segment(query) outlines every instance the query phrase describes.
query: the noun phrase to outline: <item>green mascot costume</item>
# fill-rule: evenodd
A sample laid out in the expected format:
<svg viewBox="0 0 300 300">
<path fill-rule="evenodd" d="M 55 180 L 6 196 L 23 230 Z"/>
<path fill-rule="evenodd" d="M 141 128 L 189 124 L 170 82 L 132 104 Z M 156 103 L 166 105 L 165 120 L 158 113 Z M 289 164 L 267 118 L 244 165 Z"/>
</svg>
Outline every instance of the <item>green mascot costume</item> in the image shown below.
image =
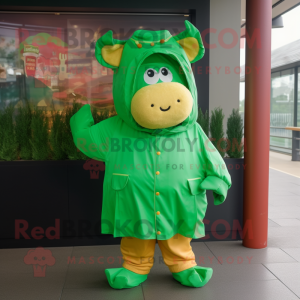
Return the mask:
<svg viewBox="0 0 300 300">
<path fill-rule="evenodd" d="M 83 106 L 71 119 L 71 127 L 74 141 L 79 150 L 91 158 L 105 162 L 106 167 L 104 185 L 101 230 L 103 234 L 112 234 L 116 237 L 122 237 L 121 250 L 124 259 L 123 268 L 105 269 L 108 281 L 111 287 L 118 289 L 135 287 L 146 280 L 152 266 L 155 246 L 157 241 L 165 262 L 175 279 L 185 286 L 202 287 L 208 282 L 212 275 L 212 269 L 197 266 L 194 254 L 190 245 L 191 239 L 206 236 L 203 221 L 207 207 L 206 190 L 213 190 L 215 206 L 221 204 L 225 199 L 231 184 L 230 176 L 221 157 L 196 121 L 197 117 L 197 91 L 193 74 L 190 65 L 204 56 L 204 48 L 199 31 L 189 22 L 185 20 L 186 30 L 173 37 L 167 30 L 157 31 L 138 30 L 126 41 L 113 39 L 111 30 L 98 40 L 96 46 L 96 57 L 100 64 L 114 70 L 113 85 L 113 96 L 117 115 L 95 125 L 89 105 Z"/>
</svg>

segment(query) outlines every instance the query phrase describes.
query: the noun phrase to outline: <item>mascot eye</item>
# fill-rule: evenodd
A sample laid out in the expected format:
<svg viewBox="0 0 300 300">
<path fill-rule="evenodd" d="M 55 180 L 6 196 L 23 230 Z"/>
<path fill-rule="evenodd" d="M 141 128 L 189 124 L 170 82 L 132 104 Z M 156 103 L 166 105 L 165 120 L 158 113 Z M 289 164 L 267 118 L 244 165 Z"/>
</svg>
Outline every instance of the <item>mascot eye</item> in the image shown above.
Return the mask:
<svg viewBox="0 0 300 300">
<path fill-rule="evenodd" d="M 159 79 L 159 75 L 156 70 L 152 69 L 147 69 L 144 74 L 144 81 L 148 84 L 153 84 L 157 83 Z"/>
<path fill-rule="evenodd" d="M 171 82 L 173 78 L 173 76 L 171 72 L 168 68 L 164 67 L 162 67 L 159 72 L 159 76 L 162 81 L 165 82 Z"/>
</svg>

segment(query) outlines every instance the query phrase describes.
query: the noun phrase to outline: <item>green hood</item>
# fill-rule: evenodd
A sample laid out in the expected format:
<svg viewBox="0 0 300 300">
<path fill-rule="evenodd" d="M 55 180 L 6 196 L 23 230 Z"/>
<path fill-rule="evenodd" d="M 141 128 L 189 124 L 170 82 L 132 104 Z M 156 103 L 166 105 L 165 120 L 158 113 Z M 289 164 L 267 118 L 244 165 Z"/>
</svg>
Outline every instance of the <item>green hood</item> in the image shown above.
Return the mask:
<svg viewBox="0 0 300 300">
<path fill-rule="evenodd" d="M 159 31 L 151 31 L 139 30 L 134 33 L 131 38 L 126 41 L 117 40 L 112 38 L 112 31 L 108 32 L 97 41 L 96 48 L 96 57 L 99 63 L 114 70 L 113 83 L 113 94 L 114 102 L 117 113 L 127 125 L 136 130 L 147 132 L 151 134 L 168 135 L 185 131 L 196 123 L 198 110 L 197 97 L 197 90 L 193 73 L 191 69 L 191 63 L 201 58 L 204 54 L 204 49 L 199 31 L 190 23 L 186 21 L 186 30 L 176 36 L 172 36 L 169 31 L 165 30 Z M 131 101 L 137 90 L 136 83 L 136 78 L 137 72 L 146 58 L 153 54 L 163 54 L 169 56 L 177 67 L 178 63 L 187 80 L 188 86 L 193 98 L 193 108 L 188 118 L 180 124 L 173 127 L 162 129 L 149 129 L 141 127 L 134 119 L 131 113 Z M 113 46 L 117 44 L 121 45 L 123 49 L 121 59 L 118 66 L 113 66 L 105 61 L 102 54 L 102 49 L 106 46 Z M 196 39 L 199 45 L 199 53 L 190 61 L 185 51 L 184 47 L 189 45 L 182 42 L 188 37 Z M 191 47 L 195 47 L 193 43 Z M 165 41 L 162 44 L 161 40 Z"/>
</svg>

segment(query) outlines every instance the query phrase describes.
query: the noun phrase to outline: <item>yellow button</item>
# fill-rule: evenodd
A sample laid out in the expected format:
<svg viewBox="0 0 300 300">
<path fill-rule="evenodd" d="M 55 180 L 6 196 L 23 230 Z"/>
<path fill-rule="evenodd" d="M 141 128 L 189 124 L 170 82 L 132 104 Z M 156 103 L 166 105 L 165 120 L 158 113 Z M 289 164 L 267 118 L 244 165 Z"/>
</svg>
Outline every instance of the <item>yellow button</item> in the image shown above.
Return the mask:
<svg viewBox="0 0 300 300">
<path fill-rule="evenodd" d="M 162 233 L 159 231 L 157 231 L 157 235 L 160 235 Z"/>
<path fill-rule="evenodd" d="M 158 155 L 160 155 L 162 153 L 158 151 L 157 154 Z"/>
<path fill-rule="evenodd" d="M 156 214 L 159 215 L 160 215 L 160 212 L 158 210 Z"/>
<path fill-rule="evenodd" d="M 158 171 L 157 170 L 156 175 L 159 175 L 161 173 Z"/>
<path fill-rule="evenodd" d="M 159 195 L 161 194 L 158 192 L 156 192 L 157 197 Z"/>
</svg>

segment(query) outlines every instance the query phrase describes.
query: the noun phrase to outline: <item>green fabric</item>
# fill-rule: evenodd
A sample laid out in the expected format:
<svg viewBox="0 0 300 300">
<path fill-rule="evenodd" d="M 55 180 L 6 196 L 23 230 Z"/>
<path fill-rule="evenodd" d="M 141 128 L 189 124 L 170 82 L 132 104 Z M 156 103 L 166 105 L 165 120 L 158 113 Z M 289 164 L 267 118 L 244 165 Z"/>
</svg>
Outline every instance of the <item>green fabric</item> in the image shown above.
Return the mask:
<svg viewBox="0 0 300 300">
<path fill-rule="evenodd" d="M 178 273 L 172 273 L 173 277 L 183 285 L 191 287 L 203 287 L 211 278 L 213 273 L 213 269 L 212 268 L 208 268 L 197 266 L 185 270 Z"/>
<path fill-rule="evenodd" d="M 222 204 L 225 200 L 227 195 L 228 187 L 224 181 L 218 178 L 216 178 L 213 176 L 207 176 L 204 181 L 200 184 L 200 188 L 206 190 L 211 190 L 213 191 L 214 199 L 214 204 L 217 205 Z"/>
<path fill-rule="evenodd" d="M 186 21 L 187 30 L 175 37 L 171 37 L 171 35 L 167 30 L 157 31 L 151 31 L 139 30 L 133 33 L 132 37 L 126 41 L 120 41 L 112 38 L 112 31 L 108 32 L 99 39 L 96 44 L 96 57 L 100 64 L 114 69 L 113 84 L 113 95 L 115 107 L 118 114 L 126 124 L 136 130 L 150 133 L 154 133 L 158 135 L 168 135 L 185 131 L 194 125 L 197 119 L 197 91 L 193 74 L 191 70 L 191 65 L 182 47 L 176 42 L 179 35 L 187 37 L 199 31 L 193 25 Z M 136 83 L 140 68 L 146 58 L 154 54 L 162 54 L 166 55 L 173 61 L 181 67 L 181 71 L 185 77 L 194 101 L 193 109 L 189 117 L 179 126 L 162 129 L 159 133 L 154 130 L 141 127 L 134 119 L 131 114 L 131 102 L 132 98 L 138 89 Z M 114 67 L 106 63 L 101 56 L 101 50 L 104 45 L 113 45 L 118 43 L 124 45 L 124 49 L 119 68 Z M 168 40 L 164 44 L 157 43 L 153 46 L 147 43 L 142 42 L 157 41 L 162 39 Z M 200 45 L 203 45 L 200 34 L 196 35 Z M 143 43 L 143 48 L 137 48 L 136 41 Z"/>
<path fill-rule="evenodd" d="M 147 86 L 147 84 L 144 80 L 143 76 L 145 71 L 149 68 L 153 68 L 154 69 L 158 72 L 161 67 L 169 66 L 170 70 L 173 75 L 173 79 L 172 82 L 176 82 L 181 83 L 188 88 L 188 85 L 185 77 L 183 73 L 180 68 L 179 64 L 171 58 L 170 57 L 163 54 L 155 54 L 150 56 L 145 59 L 142 65 L 137 72 L 136 81 L 136 88 L 134 89 L 138 90 L 142 88 L 143 87 Z M 161 79 L 156 83 L 162 83 Z"/>
<path fill-rule="evenodd" d="M 185 23 L 186 29 L 185 31 L 180 33 L 176 36 L 173 38 L 177 41 L 187 37 L 192 37 L 196 38 L 199 42 L 200 50 L 198 54 L 191 62 L 192 63 L 193 63 L 199 60 L 204 56 L 205 50 L 201 37 L 200 33 L 197 28 L 194 27 L 190 22 L 186 20 Z"/>
<path fill-rule="evenodd" d="M 93 125 L 93 120 L 89 105 L 83 106 L 71 119 L 71 128 L 75 144 L 87 156 L 94 159 L 104 161 L 106 166 L 103 189 L 102 222 L 101 230 L 102 234 L 112 234 L 116 237 L 136 237 L 142 239 L 156 239 L 163 240 L 168 239 L 178 233 L 187 237 L 198 238 L 205 236 L 203 220 L 206 212 L 207 202 L 205 190 L 210 189 L 214 192 L 215 204 L 219 204 L 225 200 L 228 189 L 231 185 L 230 176 L 222 158 L 196 121 L 197 117 L 197 93 L 193 73 L 189 71 L 191 66 L 184 51 L 168 31 L 145 32 L 138 30 L 133 35 L 133 39 L 123 42 L 124 48 L 119 69 L 115 69 L 113 84 L 113 93 L 116 110 L 118 115 Z M 193 108 L 188 118 L 180 124 L 171 128 L 153 129 L 144 128 L 135 122 L 131 114 L 130 106 L 132 97 L 144 84 L 141 80 L 141 70 L 145 70 L 145 64 L 157 69 L 163 65 L 171 70 L 181 67 L 183 73 L 174 73 L 173 79 L 189 88 L 193 98 Z M 112 36 L 107 34 L 98 41 L 97 59 L 103 64 L 103 60 L 99 52 L 103 45 L 117 43 L 117 39 L 111 42 Z M 165 43 L 152 46 L 144 43 L 142 48 L 138 48 L 134 40 L 159 40 L 162 38 L 167 39 Z M 190 36 L 195 27 L 184 32 L 184 36 Z M 158 150 L 161 154 L 157 155 Z"/>
<path fill-rule="evenodd" d="M 117 289 L 132 288 L 137 286 L 143 282 L 147 279 L 147 275 L 144 275 L 138 274 L 124 268 L 116 268 L 112 269 L 106 269 L 105 271 L 109 284 L 112 288 Z"/>
</svg>

